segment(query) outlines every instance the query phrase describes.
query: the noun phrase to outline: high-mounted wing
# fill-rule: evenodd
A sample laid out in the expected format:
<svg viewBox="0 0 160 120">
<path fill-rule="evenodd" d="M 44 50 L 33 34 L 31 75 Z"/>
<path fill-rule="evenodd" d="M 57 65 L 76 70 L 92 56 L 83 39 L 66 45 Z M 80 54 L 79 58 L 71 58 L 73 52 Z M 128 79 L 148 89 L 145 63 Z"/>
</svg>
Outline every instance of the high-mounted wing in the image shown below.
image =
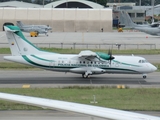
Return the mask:
<svg viewBox="0 0 160 120">
<path fill-rule="evenodd" d="M 86 51 L 81 51 L 78 55 L 79 58 L 91 59 L 89 60 L 96 58 L 98 58 L 99 61 L 104 61 L 109 60 L 110 62 L 111 65 L 111 60 L 115 59 L 114 58 L 112 55 L 112 51 L 110 50 L 108 51 L 108 55 L 107 53 L 97 52 L 93 52 L 89 50 L 84 50 Z"/>
<path fill-rule="evenodd" d="M 158 117 L 147 115 L 137 113 L 129 112 L 121 110 L 112 109 L 110 108 L 106 108 L 94 106 L 81 104 L 77 103 L 61 101 L 57 100 L 54 100 L 42 98 L 34 97 L 19 95 L 3 93 L 0 93 L 0 99 L 2 99 L 12 101 L 29 105 L 37 106 L 45 108 L 56 109 L 68 111 L 75 112 L 83 114 L 85 114 L 99 117 L 104 118 L 115 120 L 160 120 L 160 117 Z"/>
</svg>

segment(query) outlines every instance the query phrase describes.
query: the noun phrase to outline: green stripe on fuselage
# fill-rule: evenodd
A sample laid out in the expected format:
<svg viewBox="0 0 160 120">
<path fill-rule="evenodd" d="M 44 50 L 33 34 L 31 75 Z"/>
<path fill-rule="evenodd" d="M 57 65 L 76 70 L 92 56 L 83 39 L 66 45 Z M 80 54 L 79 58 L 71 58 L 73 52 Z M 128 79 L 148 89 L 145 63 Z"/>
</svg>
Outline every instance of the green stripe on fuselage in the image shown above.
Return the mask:
<svg viewBox="0 0 160 120">
<path fill-rule="evenodd" d="M 48 68 L 52 66 L 43 65 L 36 63 L 29 59 L 27 56 L 23 55 L 22 56 L 24 59 L 25 60 L 29 63 L 35 66 L 43 67 L 47 67 Z"/>
<path fill-rule="evenodd" d="M 33 57 L 43 61 L 54 62 L 54 60 L 49 60 L 42 58 L 39 57 L 34 55 L 30 55 Z"/>
</svg>

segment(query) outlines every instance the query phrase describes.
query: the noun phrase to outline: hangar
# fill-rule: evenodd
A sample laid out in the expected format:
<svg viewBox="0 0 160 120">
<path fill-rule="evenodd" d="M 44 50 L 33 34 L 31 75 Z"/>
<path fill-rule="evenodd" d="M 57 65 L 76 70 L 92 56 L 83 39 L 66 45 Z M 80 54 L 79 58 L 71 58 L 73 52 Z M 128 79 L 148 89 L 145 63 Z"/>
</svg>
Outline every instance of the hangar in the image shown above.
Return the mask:
<svg viewBox="0 0 160 120">
<path fill-rule="evenodd" d="M 44 6 L 40 5 L 31 3 L 16 1 L 9 1 L 5 2 L 0 2 L 0 7 L 6 7 L 19 8 L 41 8 Z"/>
<path fill-rule="evenodd" d="M 94 9 L 99 8 L 97 9 L 103 8 L 105 7 L 101 5 L 90 1 L 84 0 L 58 0 L 60 1 L 56 1 L 48 4 L 43 7 L 50 8 L 89 8 Z"/>
</svg>

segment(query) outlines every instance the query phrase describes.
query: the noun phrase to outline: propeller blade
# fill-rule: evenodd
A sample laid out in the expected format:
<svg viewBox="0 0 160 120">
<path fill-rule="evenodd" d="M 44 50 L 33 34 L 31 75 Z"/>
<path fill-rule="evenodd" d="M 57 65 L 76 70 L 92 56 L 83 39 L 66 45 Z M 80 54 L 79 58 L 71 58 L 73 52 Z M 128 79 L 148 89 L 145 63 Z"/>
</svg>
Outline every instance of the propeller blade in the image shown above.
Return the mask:
<svg viewBox="0 0 160 120">
<path fill-rule="evenodd" d="M 110 64 L 111 66 L 111 62 L 115 57 L 112 56 L 112 52 L 109 48 L 108 55 L 110 56 L 109 59 Z"/>
</svg>

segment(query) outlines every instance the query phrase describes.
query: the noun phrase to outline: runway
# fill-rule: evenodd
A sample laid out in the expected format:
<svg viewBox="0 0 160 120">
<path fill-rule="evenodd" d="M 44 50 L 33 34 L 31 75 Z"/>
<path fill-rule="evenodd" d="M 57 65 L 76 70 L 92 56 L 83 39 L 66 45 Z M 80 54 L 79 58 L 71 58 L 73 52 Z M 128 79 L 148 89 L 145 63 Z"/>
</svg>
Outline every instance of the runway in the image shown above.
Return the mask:
<svg viewBox="0 0 160 120">
<path fill-rule="evenodd" d="M 0 116 L 2 120 L 23 120 L 21 119 L 26 120 L 54 120 L 52 119 L 57 120 L 106 120 L 106 119 L 95 117 L 93 117 L 85 115 L 74 113 L 69 112 L 65 112 L 53 110 L 30 110 L 32 111 L 24 110 L 19 111 L 21 110 L 12 111 L 14 110 L 10 110 L 8 111 L 0 111 Z M 158 112 L 144 111 L 136 111 L 137 113 L 141 113 L 145 114 L 150 115 L 160 116 L 160 112 L 156 111 Z"/>
<path fill-rule="evenodd" d="M 3 71 L 1 69 L 0 74 L 1 74 L 0 79 L 0 87 L 10 87 L 14 88 L 15 87 L 17 88 L 22 87 L 23 84 L 30 84 L 32 88 L 33 87 L 56 87 L 71 86 L 75 85 L 88 86 L 92 85 L 99 86 L 105 86 L 103 85 L 110 86 L 115 86 L 119 84 L 128 85 L 126 86 L 133 87 L 160 87 L 160 82 L 159 77 L 160 79 L 160 74 L 157 72 L 153 72 L 155 73 L 148 74 L 147 78 L 145 79 L 142 78 L 142 75 L 135 75 L 113 74 L 109 74 L 93 75 L 89 77 L 91 78 L 86 79 L 82 78 L 80 74 L 65 73 L 41 70 L 37 71 L 29 71 L 15 70 L 9 71 L 11 70 Z"/>
</svg>

